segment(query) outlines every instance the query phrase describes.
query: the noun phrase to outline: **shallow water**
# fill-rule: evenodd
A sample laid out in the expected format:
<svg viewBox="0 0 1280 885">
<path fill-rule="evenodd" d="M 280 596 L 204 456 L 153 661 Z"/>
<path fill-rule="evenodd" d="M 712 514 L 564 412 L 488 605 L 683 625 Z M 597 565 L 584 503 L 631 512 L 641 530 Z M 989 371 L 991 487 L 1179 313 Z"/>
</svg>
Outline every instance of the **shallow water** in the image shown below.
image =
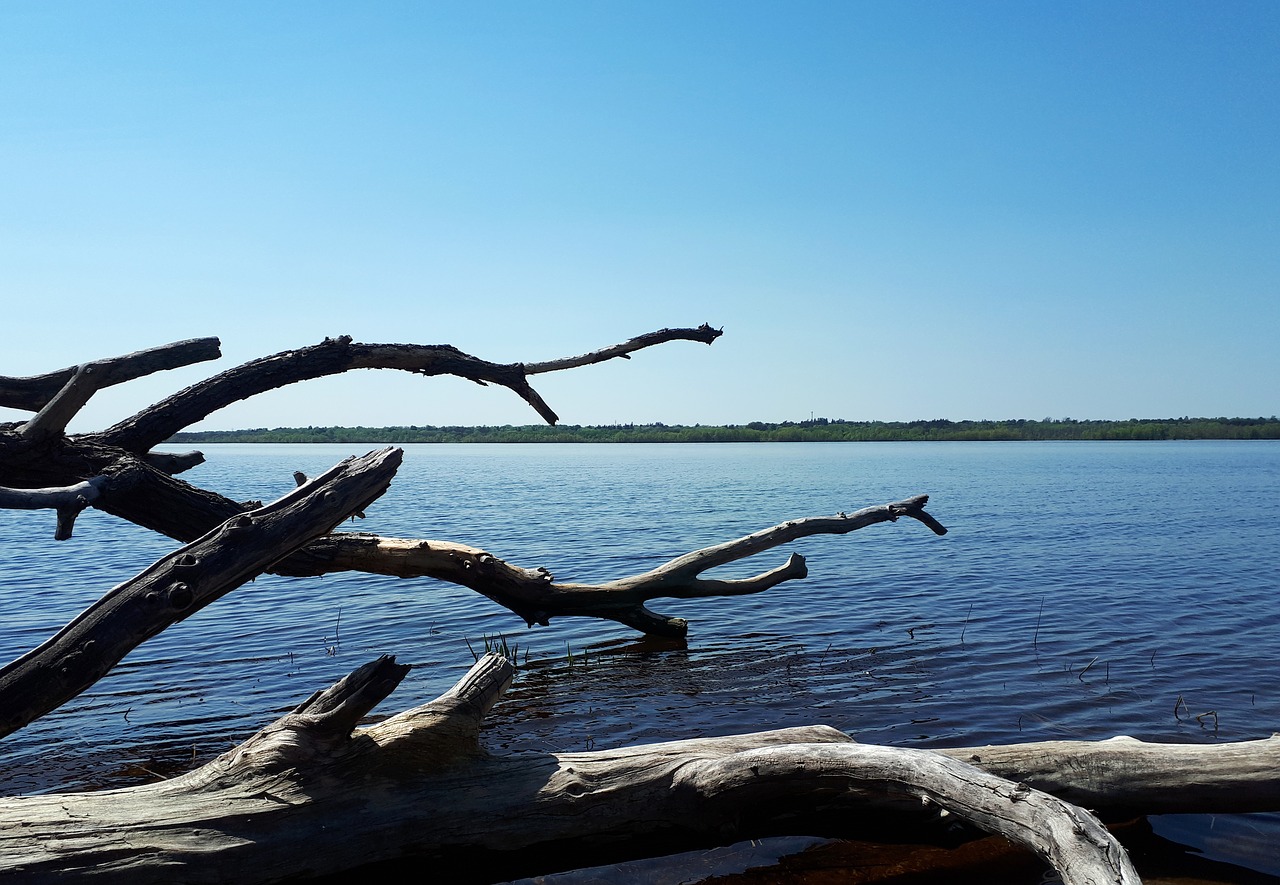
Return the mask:
<svg viewBox="0 0 1280 885">
<path fill-rule="evenodd" d="M 654 601 L 653 609 L 691 619 L 688 643 L 651 643 L 612 623 L 569 618 L 535 630 L 473 592 L 434 582 L 344 574 L 311 580 L 259 578 L 141 647 L 89 693 L 3 742 L 0 787 L 12 792 L 88 788 L 166 775 L 214 755 L 372 656 L 388 651 L 416 668 L 384 706 L 389 713 L 437 695 L 463 673 L 488 634 L 519 644 L 524 673 L 491 715 L 484 739 L 492 749 L 569 750 L 823 722 L 870 742 L 930 747 L 1128 734 L 1148 740 L 1212 742 L 1268 736 L 1279 722 L 1280 442 L 1042 443 L 410 446 L 392 490 L 353 529 L 468 542 L 523 566 L 546 566 L 561 580 L 591 581 L 643 571 L 677 555 L 796 517 L 826 515 L 928 492 L 933 514 L 952 530 L 941 539 L 911 520 L 797 542 L 725 572 L 740 575 L 779 565 L 792 549 L 807 557 L 811 576 L 757 596 L 695 601 Z M 0 511 L 0 654 L 7 661 L 40 642 L 97 597 L 176 545 L 92 510 L 79 520 L 74 540 L 55 544 L 51 513 Z M 184 477 L 239 499 L 271 499 L 290 490 L 295 468 L 312 475 L 369 446 L 207 446 L 208 462 Z M 1173 838 L 1253 869 L 1280 873 L 1273 816 L 1157 818 Z"/>
</svg>

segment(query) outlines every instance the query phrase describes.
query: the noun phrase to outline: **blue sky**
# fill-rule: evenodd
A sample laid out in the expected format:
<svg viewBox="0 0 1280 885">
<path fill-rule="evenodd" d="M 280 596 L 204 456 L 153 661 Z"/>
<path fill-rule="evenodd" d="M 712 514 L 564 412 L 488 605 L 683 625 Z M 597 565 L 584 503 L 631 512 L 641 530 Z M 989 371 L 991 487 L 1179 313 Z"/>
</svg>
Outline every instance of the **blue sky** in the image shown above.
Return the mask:
<svg viewBox="0 0 1280 885">
<path fill-rule="evenodd" d="M 72 429 L 99 427 L 220 368 L 343 333 L 368 342 L 450 343 L 492 361 L 533 361 L 583 352 L 664 326 L 712 324 L 726 330 L 715 346 L 677 343 L 613 363 L 540 378 L 537 386 L 566 423 L 735 423 L 827 417 L 857 420 L 1254 416 L 1280 413 L 1280 4 L 1273 2 L 558 2 L 530 3 L 56 2 L 0 5 L 0 264 L 5 374 L 26 375 L 189 337 L 220 336 L 225 358 L 100 393 Z M 217 413 L 203 427 L 534 423 L 538 417 L 511 394 L 458 381 L 362 372 L 286 389 Z"/>
</svg>

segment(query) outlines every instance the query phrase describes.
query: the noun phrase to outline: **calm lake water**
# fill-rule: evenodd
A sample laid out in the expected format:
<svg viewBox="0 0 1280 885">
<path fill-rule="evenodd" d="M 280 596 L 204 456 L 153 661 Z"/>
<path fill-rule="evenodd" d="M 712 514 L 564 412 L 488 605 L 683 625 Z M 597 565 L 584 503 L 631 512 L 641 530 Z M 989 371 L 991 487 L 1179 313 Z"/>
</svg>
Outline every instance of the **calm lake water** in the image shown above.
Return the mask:
<svg viewBox="0 0 1280 885">
<path fill-rule="evenodd" d="M 653 609 L 692 621 L 687 644 L 647 643 L 620 625 L 572 618 L 528 631 L 517 617 L 469 591 L 440 583 L 351 575 L 302 580 L 261 577 L 138 649 L 90 692 L 0 744 L 0 788 L 12 793 L 135 783 L 207 760 L 374 655 L 390 652 L 416 668 L 378 713 L 388 714 L 438 695 L 465 671 L 488 635 L 518 644 L 523 674 L 492 714 L 484 739 L 492 750 L 576 750 L 822 722 L 869 742 L 931 747 L 1127 734 L 1151 741 L 1210 742 L 1266 737 L 1280 719 L 1280 442 L 998 443 L 623 445 L 411 445 L 392 489 L 352 529 L 468 543 L 524 566 L 546 566 L 559 580 L 600 581 L 646 570 L 677 555 L 798 517 L 832 514 L 927 493 L 931 512 L 952 531 L 940 539 L 912 519 L 792 543 L 725 572 L 740 575 L 777 566 L 792 549 L 807 557 L 811 576 L 757 596 L 684 602 L 655 600 Z M 51 513 L 0 511 L 0 656 L 9 661 L 48 637 L 98 596 L 176 546 L 93 510 L 80 517 L 73 540 L 55 544 Z M 207 462 L 183 477 L 241 500 L 276 498 L 293 487 L 292 470 L 314 475 L 370 445 L 211 445 Z M 1275 816 L 1165 816 L 1156 830 L 1209 854 L 1263 872 L 1280 873 L 1280 829 Z"/>
</svg>

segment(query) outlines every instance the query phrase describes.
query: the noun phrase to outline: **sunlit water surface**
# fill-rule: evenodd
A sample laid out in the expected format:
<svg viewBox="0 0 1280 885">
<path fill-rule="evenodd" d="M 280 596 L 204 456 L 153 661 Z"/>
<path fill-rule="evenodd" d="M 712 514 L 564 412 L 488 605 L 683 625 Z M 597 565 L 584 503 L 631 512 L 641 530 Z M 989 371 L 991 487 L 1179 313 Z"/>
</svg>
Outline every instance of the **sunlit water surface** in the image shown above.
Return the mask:
<svg viewBox="0 0 1280 885">
<path fill-rule="evenodd" d="M 0 744 L 0 787 L 12 794 L 142 782 L 206 761 L 369 658 L 387 652 L 415 668 L 379 712 L 384 715 L 437 696 L 464 672 L 489 636 L 517 644 L 523 674 L 490 716 L 484 740 L 493 751 L 573 750 L 818 723 L 832 724 L 866 742 L 932 747 L 1126 734 L 1152 741 L 1211 742 L 1268 737 L 1280 721 L 1280 444 L 1270 442 L 1044 443 L 617 445 L 411 445 L 392 489 L 352 529 L 469 543 L 522 566 L 545 566 L 560 580 L 595 581 L 642 572 L 680 554 L 796 517 L 829 515 L 927 492 L 932 513 L 951 530 L 941 539 L 913 520 L 876 525 L 848 536 L 807 538 L 723 572 L 739 576 L 779 565 L 793 549 L 808 558 L 810 576 L 757 596 L 691 601 L 655 600 L 653 609 L 691 621 L 687 644 L 647 642 L 613 623 L 568 618 L 531 631 L 512 614 L 470 591 L 441 583 L 345 574 L 316 579 L 258 578 L 141 647 L 89 692 Z M 0 656 L 10 660 L 47 638 L 85 606 L 177 545 L 94 510 L 82 515 L 71 542 L 54 543 L 52 513 L 0 511 Z M 292 489 L 294 469 L 313 476 L 368 445 L 214 445 L 186 479 L 236 498 L 270 500 Z M 1280 873 L 1276 817 L 1255 815 L 1160 818 L 1156 827 L 1210 854 L 1260 871 Z"/>
</svg>

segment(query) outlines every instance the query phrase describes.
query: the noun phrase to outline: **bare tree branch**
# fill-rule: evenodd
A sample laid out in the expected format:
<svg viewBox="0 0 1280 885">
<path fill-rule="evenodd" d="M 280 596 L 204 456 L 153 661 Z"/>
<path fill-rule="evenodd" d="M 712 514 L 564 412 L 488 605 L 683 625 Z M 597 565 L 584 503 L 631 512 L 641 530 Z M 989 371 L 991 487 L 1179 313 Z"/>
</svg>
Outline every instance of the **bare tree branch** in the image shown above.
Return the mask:
<svg viewBox="0 0 1280 885">
<path fill-rule="evenodd" d="M 106 476 L 99 476 L 67 487 L 35 489 L 17 489 L 0 487 L 0 509 L 56 509 L 57 521 L 54 538 L 59 541 L 71 538 L 76 517 L 99 497 L 108 480 Z"/>
<path fill-rule="evenodd" d="M 554 424 L 559 418 L 527 382 L 528 368 L 522 363 L 498 364 L 482 360 L 448 345 L 380 344 L 356 344 L 346 335 L 311 346 L 281 353 L 247 363 L 192 386 L 94 436 L 101 442 L 139 454 L 227 405 L 289 384 L 362 368 L 395 369 L 428 376 L 453 375 L 479 383 L 506 386 L 530 404 L 547 423 Z M 663 330 L 596 353 L 619 350 L 599 358 L 577 357 L 558 366 L 549 363 L 533 364 L 542 372 L 598 361 L 649 346 L 680 339 L 710 342 L 721 333 L 707 328 Z"/>
<path fill-rule="evenodd" d="M 98 477 L 66 487 L 33 489 L 19 489 L 0 487 L 0 509 L 53 509 L 65 507 L 83 500 L 87 503 L 97 498 L 107 481 L 105 477 Z"/>
<path fill-rule="evenodd" d="M 136 379 L 158 371 L 181 367 L 220 356 L 219 339 L 211 337 L 181 341 L 117 357 L 94 361 L 83 365 L 93 367 L 98 389 Z M 0 406 L 34 412 L 40 411 L 69 383 L 82 366 L 74 366 L 38 376 L 24 377 L 0 377 Z"/>
<path fill-rule="evenodd" d="M 723 334 L 723 330 L 713 329 L 708 323 L 696 328 L 664 329 L 636 337 L 622 343 L 578 356 L 549 361 L 524 364 L 525 374 L 532 375 L 580 367 L 617 358 L 630 359 L 629 354 L 641 349 L 674 340 L 687 340 L 700 341 L 709 345 Z"/>
<path fill-rule="evenodd" d="M 687 634 L 687 620 L 658 615 L 644 606 L 654 598 L 691 598 L 759 593 L 787 580 L 806 577 L 805 559 L 794 553 L 785 565 L 747 579 L 702 579 L 702 572 L 804 537 L 820 534 L 844 534 L 906 515 L 924 523 L 940 535 L 947 531 L 923 510 L 929 496 L 921 495 L 894 503 L 864 508 L 852 514 L 792 520 L 739 539 L 689 553 L 648 572 L 600 584 L 557 583 L 545 568 L 531 569 L 514 566 L 480 549 L 450 542 L 386 538 L 368 534 L 334 533 L 313 543 L 273 568 L 276 573 L 302 576 L 349 570 L 403 577 L 430 577 L 470 587 L 522 617 L 529 624 L 547 625 L 552 617 L 576 615 L 612 619 L 648 634 L 679 638 Z"/>
<path fill-rule="evenodd" d="M 170 475 L 184 472 L 204 462 L 205 458 L 202 452 L 196 451 L 191 451 L 183 453 L 174 453 L 150 451 L 143 455 L 144 460 L 158 470 Z"/>
</svg>

